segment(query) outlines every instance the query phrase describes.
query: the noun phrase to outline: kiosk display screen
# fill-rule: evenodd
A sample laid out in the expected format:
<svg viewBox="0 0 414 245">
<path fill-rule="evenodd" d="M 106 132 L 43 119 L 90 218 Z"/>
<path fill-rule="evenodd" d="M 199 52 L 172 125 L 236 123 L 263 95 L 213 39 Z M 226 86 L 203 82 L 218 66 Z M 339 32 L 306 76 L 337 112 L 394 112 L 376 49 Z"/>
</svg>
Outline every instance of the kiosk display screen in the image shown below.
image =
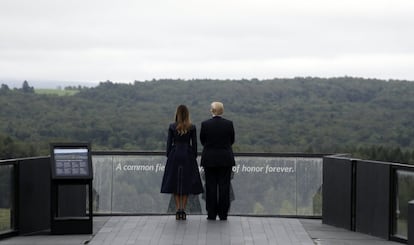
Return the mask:
<svg viewBox="0 0 414 245">
<path fill-rule="evenodd" d="M 52 149 L 52 172 L 54 178 L 63 178 L 67 179 L 74 178 L 91 178 L 91 164 L 89 148 L 87 146 L 83 147 L 72 147 L 68 146 L 64 147 L 54 146 Z"/>
</svg>

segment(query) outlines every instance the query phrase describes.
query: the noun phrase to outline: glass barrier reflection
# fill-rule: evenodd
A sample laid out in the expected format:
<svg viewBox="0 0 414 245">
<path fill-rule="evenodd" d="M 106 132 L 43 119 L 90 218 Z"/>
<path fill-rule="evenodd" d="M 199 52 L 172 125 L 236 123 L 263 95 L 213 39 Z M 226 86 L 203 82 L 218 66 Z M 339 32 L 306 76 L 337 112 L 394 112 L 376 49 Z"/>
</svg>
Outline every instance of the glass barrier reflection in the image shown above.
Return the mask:
<svg viewBox="0 0 414 245">
<path fill-rule="evenodd" d="M 402 238 L 407 239 L 407 231 L 408 209 L 408 202 L 414 199 L 414 172 L 407 171 L 401 170 L 396 170 L 396 177 L 397 181 L 395 184 L 396 195 L 394 229 L 394 235 Z"/>
<path fill-rule="evenodd" d="M 13 185 L 13 165 L 0 165 L 0 233 L 11 230 L 13 229 L 12 224 L 12 219 L 13 195 L 12 191 Z"/>
<path fill-rule="evenodd" d="M 254 156 L 237 156 L 234 171 L 232 200 L 230 214 L 253 215 L 286 215 L 321 216 L 322 158 L 282 157 Z M 92 159 L 94 171 L 93 187 L 94 209 L 95 213 L 107 214 L 116 213 L 147 214 L 162 214 L 174 212 L 174 204 L 171 196 L 160 193 L 160 187 L 166 159 L 163 155 L 94 155 Z M 205 213 L 205 202 L 202 195 L 189 197 L 188 209 L 190 213 L 196 214 Z"/>
</svg>

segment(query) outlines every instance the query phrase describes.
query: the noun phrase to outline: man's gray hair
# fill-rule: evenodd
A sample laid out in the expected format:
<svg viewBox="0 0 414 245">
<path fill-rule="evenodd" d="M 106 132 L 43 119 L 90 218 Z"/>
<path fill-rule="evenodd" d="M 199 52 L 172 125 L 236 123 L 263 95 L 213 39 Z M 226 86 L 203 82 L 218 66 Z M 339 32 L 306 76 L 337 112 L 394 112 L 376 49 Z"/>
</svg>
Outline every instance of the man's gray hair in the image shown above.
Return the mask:
<svg viewBox="0 0 414 245">
<path fill-rule="evenodd" d="M 223 114 L 224 112 L 224 107 L 222 102 L 212 102 L 211 105 L 211 111 L 213 114 L 214 115 L 219 116 Z"/>
</svg>

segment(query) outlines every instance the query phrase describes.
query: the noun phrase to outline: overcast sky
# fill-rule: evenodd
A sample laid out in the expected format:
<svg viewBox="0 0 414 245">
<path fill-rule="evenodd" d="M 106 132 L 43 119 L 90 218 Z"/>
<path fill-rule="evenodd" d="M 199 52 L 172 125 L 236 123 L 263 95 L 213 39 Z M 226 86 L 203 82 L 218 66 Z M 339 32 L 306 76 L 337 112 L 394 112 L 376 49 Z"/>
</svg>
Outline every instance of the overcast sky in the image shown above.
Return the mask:
<svg viewBox="0 0 414 245">
<path fill-rule="evenodd" d="M 341 76 L 350 76 L 370 78 L 414 80 L 414 0 L 208 0 L 15 0 L 0 0 L 0 82 L 11 80 L 89 81 L 94 82 L 109 80 L 116 82 L 132 82 L 136 80 L 149 80 L 155 78 L 179 78 L 183 79 L 202 78 L 239 79 L 308 76 L 330 77 Z"/>
</svg>

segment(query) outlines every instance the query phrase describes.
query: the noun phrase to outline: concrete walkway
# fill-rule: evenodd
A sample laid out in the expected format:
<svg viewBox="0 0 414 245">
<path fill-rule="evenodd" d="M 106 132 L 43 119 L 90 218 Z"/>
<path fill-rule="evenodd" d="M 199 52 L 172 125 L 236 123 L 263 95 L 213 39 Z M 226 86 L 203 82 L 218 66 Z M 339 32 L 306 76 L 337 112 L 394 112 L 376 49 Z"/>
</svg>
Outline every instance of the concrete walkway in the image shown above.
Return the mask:
<svg viewBox="0 0 414 245">
<path fill-rule="evenodd" d="M 103 245 L 155 244 L 159 245 L 186 244 L 196 245 L 225 244 L 249 244 L 260 245 L 264 244 L 281 245 L 352 245 L 396 245 L 401 244 L 329 226 L 321 224 L 321 220 L 294 219 L 288 218 L 254 217 L 229 216 L 228 221 L 207 221 L 205 215 L 189 215 L 186 221 L 176 221 L 174 216 L 128 216 L 94 217 L 94 235 L 65 235 L 61 236 L 51 235 L 19 236 L 0 241 L 0 245 L 52 245 L 65 245 L 80 244 Z"/>
</svg>

